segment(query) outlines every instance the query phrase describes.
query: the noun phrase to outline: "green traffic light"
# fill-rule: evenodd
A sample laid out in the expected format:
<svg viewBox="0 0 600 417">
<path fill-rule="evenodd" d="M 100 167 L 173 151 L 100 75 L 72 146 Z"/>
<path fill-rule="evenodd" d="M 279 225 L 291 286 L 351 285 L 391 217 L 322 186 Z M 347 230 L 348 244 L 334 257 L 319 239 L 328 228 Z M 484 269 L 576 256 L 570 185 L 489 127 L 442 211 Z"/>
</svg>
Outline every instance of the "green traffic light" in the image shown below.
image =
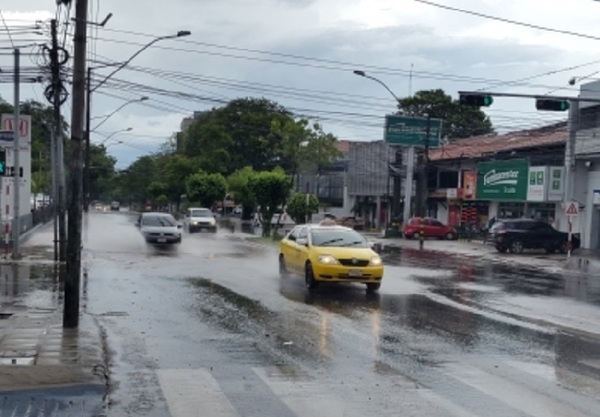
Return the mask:
<svg viewBox="0 0 600 417">
<path fill-rule="evenodd" d="M 483 106 L 491 106 L 489 105 L 493 104 L 493 97 L 489 95 L 485 95 L 484 97 L 483 95 Z"/>
</svg>

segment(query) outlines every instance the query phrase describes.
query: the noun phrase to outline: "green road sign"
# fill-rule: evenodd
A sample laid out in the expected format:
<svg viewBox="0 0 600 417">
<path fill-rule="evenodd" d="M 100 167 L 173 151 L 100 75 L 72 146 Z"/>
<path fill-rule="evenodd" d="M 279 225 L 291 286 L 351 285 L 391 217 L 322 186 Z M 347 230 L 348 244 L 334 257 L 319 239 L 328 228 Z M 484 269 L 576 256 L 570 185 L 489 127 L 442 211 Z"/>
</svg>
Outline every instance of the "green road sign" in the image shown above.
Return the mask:
<svg viewBox="0 0 600 417">
<path fill-rule="evenodd" d="M 413 117 L 409 117 L 394 115 L 386 115 L 385 120 L 385 125 L 384 138 L 385 142 L 393 145 L 412 146 L 417 146 L 424 147 L 427 136 L 427 130 L 429 126 L 429 148 L 438 147 L 440 143 L 441 132 L 442 128 L 442 119 L 432 119 Z"/>
</svg>

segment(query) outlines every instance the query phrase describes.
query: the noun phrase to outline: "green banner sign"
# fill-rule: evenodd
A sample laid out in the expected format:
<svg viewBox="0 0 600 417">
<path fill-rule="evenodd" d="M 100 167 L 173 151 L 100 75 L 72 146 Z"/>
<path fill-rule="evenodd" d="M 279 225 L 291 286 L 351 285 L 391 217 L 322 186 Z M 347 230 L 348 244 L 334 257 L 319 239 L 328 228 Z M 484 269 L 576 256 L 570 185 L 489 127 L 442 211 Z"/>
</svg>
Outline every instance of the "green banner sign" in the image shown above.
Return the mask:
<svg viewBox="0 0 600 417">
<path fill-rule="evenodd" d="M 477 199 L 486 200 L 527 200 L 529 164 L 525 159 L 514 160 L 487 162 L 478 164 L 477 186 L 476 191 L 477 195 Z M 537 175 L 532 181 L 537 182 Z"/>
<path fill-rule="evenodd" d="M 413 146 L 424 147 L 427 140 L 429 143 L 429 148 L 439 147 L 442 129 L 442 119 L 428 118 L 409 117 L 394 115 L 386 115 L 385 122 L 384 138 L 385 142 L 394 145 Z"/>
</svg>

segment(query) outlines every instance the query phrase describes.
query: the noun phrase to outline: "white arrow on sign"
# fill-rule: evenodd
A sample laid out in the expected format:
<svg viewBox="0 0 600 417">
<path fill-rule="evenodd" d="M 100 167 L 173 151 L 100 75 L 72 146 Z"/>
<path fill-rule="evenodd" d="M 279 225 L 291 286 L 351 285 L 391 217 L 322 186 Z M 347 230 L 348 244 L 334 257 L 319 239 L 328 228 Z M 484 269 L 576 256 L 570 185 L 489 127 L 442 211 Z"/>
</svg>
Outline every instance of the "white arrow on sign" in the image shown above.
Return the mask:
<svg viewBox="0 0 600 417">
<path fill-rule="evenodd" d="M 21 137 L 27 137 L 28 135 L 29 128 L 29 124 L 28 120 L 24 119 L 20 119 L 19 122 L 19 132 Z M 14 131 L 14 119 L 12 118 L 5 118 L 4 121 L 4 127 L 3 125 L 4 130 L 11 131 L 15 132 Z"/>
</svg>

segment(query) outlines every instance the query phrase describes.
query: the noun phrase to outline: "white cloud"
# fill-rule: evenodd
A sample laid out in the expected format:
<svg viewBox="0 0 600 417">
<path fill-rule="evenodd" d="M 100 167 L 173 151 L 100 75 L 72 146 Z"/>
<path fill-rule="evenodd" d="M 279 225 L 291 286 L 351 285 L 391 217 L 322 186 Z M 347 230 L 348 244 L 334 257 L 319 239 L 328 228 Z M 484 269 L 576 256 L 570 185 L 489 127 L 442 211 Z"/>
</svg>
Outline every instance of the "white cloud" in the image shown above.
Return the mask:
<svg viewBox="0 0 600 417">
<path fill-rule="evenodd" d="M 394 110 L 395 101 L 381 86 L 352 74 L 352 69 L 364 69 L 386 83 L 399 97 L 420 89 L 442 88 L 454 96 L 460 90 L 489 89 L 541 94 L 561 86 L 563 94 L 576 94 L 566 83 L 571 76 L 584 76 L 600 68 L 597 64 L 530 80 L 519 86 L 511 87 L 490 81 L 519 79 L 597 60 L 595 53 L 598 41 L 536 30 L 440 9 L 410 0 L 205 0 L 201 2 L 190 0 L 127 2 L 120 0 L 89 0 L 93 11 L 88 19 L 100 21 L 111 11 L 113 16 L 104 29 L 90 30 L 90 34 L 100 38 L 89 45 L 93 58 L 124 61 L 152 38 L 123 32 L 141 32 L 157 36 L 171 34 L 182 29 L 190 30 L 193 35 L 181 40 L 162 41 L 135 58 L 133 65 L 196 75 L 193 79 L 162 75 L 158 77 L 129 70 L 118 72 L 113 80 L 125 80 L 158 88 L 222 100 L 251 95 L 261 95 L 320 118 L 326 129 L 344 138 L 368 140 L 381 139 L 383 115 Z M 135 104 L 126 106 L 101 128 L 108 133 L 133 126 L 127 144 L 111 146 L 109 150 L 119 157 L 119 166 L 131 162 L 146 149 L 154 150 L 176 130 L 183 115 L 218 105 L 215 101 L 164 96 L 151 91 L 117 89 L 108 83 L 93 98 L 93 115 L 108 114 L 128 100 L 145 95 L 151 97 L 146 106 Z M 435 0 L 442 4 L 553 28 L 595 34 L 600 3 L 587 0 L 551 0 L 544 2 L 529 0 Z M 532 126 L 567 115 L 535 112 L 532 100 L 497 99 L 488 112 L 500 129 Z M 54 15 L 54 2 L 47 0 L 4 0 L 2 9 L 6 19 L 47 19 Z M 22 97 L 43 100 L 42 86 L 23 86 Z M 259 49 L 302 56 L 306 59 L 252 53 L 243 49 Z M 12 101 L 12 86 L 0 83 L 0 96 Z M 0 56 L 0 68 L 11 67 L 11 56 Z M 10 46 L 4 34 L 0 36 L 0 47 Z M 211 47 L 205 44 L 215 44 L 242 49 Z M 97 70 L 98 76 L 109 74 L 107 70 Z M 259 88 L 258 83 L 280 87 Z M 65 107 L 63 113 L 70 117 L 70 110 Z M 200 80 L 200 76 L 221 78 Z M 190 50 L 185 53 L 171 48 Z"/>
</svg>

